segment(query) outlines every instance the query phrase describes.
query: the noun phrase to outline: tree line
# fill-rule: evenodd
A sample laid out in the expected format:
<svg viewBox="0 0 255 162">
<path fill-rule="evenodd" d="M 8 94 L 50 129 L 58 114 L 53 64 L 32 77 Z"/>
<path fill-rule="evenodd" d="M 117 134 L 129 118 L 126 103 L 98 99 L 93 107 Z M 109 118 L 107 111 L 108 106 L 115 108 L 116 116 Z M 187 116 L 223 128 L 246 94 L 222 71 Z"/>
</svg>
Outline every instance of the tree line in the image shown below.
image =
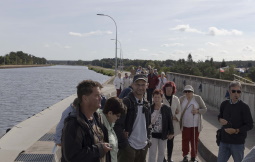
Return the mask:
<svg viewBox="0 0 255 162">
<path fill-rule="evenodd" d="M 189 53 L 187 59 L 180 59 L 176 61 L 174 60 L 166 60 L 162 61 L 156 60 L 138 60 L 140 59 L 134 60 L 124 59 L 122 60 L 124 65 L 124 70 L 130 71 L 132 67 L 136 68 L 139 66 L 146 68 L 150 65 L 155 69 L 157 69 L 159 73 L 164 72 L 173 72 L 191 75 L 206 77 L 219 79 L 230 80 L 234 80 L 233 74 L 235 74 L 252 81 L 255 82 L 255 61 L 232 61 L 226 62 L 223 58 L 222 62 L 218 62 L 213 60 L 213 58 L 208 59 L 204 61 L 196 61 L 198 62 L 193 61 L 192 55 Z M 114 68 L 115 64 L 115 58 L 103 58 L 105 59 L 82 62 L 80 59 L 80 64 L 89 65 L 100 66 L 106 68 Z M 245 68 L 245 72 L 239 72 L 234 68 Z M 220 68 L 227 67 L 224 72 L 220 72 Z M 118 58 L 118 65 L 120 61 Z"/>
<path fill-rule="evenodd" d="M 193 61 L 193 57 L 190 53 L 185 60 L 184 58 L 177 60 L 169 60 L 171 59 L 161 61 L 157 60 L 141 60 L 137 59 L 133 60 L 127 59 L 120 60 L 118 57 L 117 61 L 119 66 L 121 61 L 124 64 L 123 70 L 130 71 L 132 67 L 136 67 L 141 66 L 147 69 L 148 65 L 149 65 L 155 69 L 157 69 L 159 73 L 164 72 L 173 72 L 191 75 L 201 76 L 206 77 L 219 79 L 230 80 L 234 79 L 233 73 L 234 74 L 238 75 L 254 82 L 255 82 L 255 61 L 230 61 L 226 62 L 224 59 L 220 62 L 215 61 L 211 58 L 204 61 Z M 97 59 L 90 61 L 76 60 L 78 61 L 69 61 L 47 60 L 44 58 L 35 57 L 35 56 L 25 53 L 21 51 L 11 52 L 4 56 L 0 56 L 0 65 L 23 65 L 42 64 L 46 64 L 46 63 L 50 64 L 73 65 L 88 65 L 99 66 L 105 68 L 110 68 L 115 69 L 115 58 L 109 58 Z M 245 68 L 245 72 L 239 72 L 234 68 Z M 220 72 L 220 68 L 229 66 L 224 72 Z"/>
<path fill-rule="evenodd" d="M 47 62 L 48 61 L 44 58 L 37 57 L 30 54 L 25 53 L 21 51 L 16 51 L 18 52 L 10 52 L 10 53 L 3 56 L 0 56 L 0 65 L 25 65 L 42 64 L 46 64 Z"/>
</svg>

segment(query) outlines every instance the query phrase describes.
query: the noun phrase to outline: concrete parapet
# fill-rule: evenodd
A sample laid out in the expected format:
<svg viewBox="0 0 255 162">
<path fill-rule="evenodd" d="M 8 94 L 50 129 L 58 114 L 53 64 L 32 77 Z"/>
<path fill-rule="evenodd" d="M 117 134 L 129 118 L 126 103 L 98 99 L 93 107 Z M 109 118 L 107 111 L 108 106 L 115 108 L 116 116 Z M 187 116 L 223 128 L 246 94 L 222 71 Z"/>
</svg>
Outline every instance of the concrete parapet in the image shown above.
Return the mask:
<svg viewBox="0 0 255 162">
<path fill-rule="evenodd" d="M 171 72 L 168 72 L 167 75 L 168 80 L 174 81 L 179 91 L 182 91 L 185 85 L 192 85 L 195 91 L 195 93 L 202 96 L 204 101 L 211 105 L 217 109 L 221 108 L 219 107 L 223 100 L 224 102 L 226 92 L 227 92 L 229 84 L 231 81 L 212 78 L 202 77 L 184 74 L 175 73 Z M 246 83 L 242 83 L 242 92 L 241 99 L 246 103 L 249 105 L 254 122 L 255 120 L 255 85 L 253 84 Z"/>
</svg>

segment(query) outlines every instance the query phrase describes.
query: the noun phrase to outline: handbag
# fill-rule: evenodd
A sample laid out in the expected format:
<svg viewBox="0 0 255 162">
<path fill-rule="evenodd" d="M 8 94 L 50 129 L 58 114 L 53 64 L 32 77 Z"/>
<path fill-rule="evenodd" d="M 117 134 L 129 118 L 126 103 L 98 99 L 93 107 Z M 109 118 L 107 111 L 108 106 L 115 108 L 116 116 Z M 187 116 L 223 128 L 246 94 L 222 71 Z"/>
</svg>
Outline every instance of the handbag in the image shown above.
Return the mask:
<svg viewBox="0 0 255 162">
<path fill-rule="evenodd" d="M 216 142 L 218 146 L 220 145 L 221 137 L 222 129 L 218 129 L 216 132 Z"/>
</svg>

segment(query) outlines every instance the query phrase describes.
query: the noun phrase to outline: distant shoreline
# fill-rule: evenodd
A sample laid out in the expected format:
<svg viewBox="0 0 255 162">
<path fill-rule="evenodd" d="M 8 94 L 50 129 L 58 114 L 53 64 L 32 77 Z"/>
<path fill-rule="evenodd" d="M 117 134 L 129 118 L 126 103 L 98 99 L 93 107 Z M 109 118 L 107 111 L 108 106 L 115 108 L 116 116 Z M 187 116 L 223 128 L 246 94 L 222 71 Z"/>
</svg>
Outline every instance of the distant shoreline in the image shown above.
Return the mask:
<svg viewBox="0 0 255 162">
<path fill-rule="evenodd" d="M 21 68 L 36 67 L 42 67 L 47 66 L 51 66 L 53 65 L 45 64 L 41 64 L 37 65 L 2 65 L 1 64 L 0 69 L 15 68 Z"/>
</svg>

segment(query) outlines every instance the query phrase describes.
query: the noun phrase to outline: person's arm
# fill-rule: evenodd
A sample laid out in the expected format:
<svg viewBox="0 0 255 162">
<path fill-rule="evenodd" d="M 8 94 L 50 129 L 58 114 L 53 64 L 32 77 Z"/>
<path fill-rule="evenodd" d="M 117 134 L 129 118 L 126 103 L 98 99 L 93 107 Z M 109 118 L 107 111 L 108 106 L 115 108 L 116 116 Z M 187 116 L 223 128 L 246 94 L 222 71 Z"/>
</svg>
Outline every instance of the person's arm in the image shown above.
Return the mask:
<svg viewBox="0 0 255 162">
<path fill-rule="evenodd" d="M 179 113 L 175 113 L 175 117 L 176 117 L 178 121 L 180 121 L 181 113 L 181 109 L 180 102 L 177 96 L 174 97 L 173 95 L 174 99 L 173 97 L 173 102 L 175 102 L 176 106 L 177 106 L 176 111 L 177 112 Z"/>
<path fill-rule="evenodd" d="M 168 116 L 167 119 L 168 121 L 166 122 L 170 123 L 168 125 L 168 139 L 172 139 L 174 136 L 174 131 L 173 122 L 172 118 L 173 120 L 173 115 L 171 109 L 171 108 L 166 106 L 166 110 L 168 111 L 166 111 Z"/>
<path fill-rule="evenodd" d="M 126 114 L 122 114 L 118 120 L 116 122 L 113 129 L 114 129 L 115 132 L 118 139 L 118 145 L 119 149 L 123 149 L 124 148 L 128 145 L 128 141 L 127 138 L 128 134 L 129 133 L 125 132 L 125 126 Z M 126 106 L 129 106 L 129 101 L 130 103 L 129 99 L 125 98 L 124 97 L 123 102 Z"/>
<path fill-rule="evenodd" d="M 156 80 L 155 85 L 157 86 L 159 83 L 159 77 L 155 75 L 156 76 L 155 79 Z"/>
<path fill-rule="evenodd" d="M 61 146 L 61 142 L 62 130 L 64 126 L 64 121 L 72 111 L 72 109 L 75 109 L 71 106 L 70 105 L 67 109 L 62 112 L 62 115 L 60 120 L 56 128 L 56 132 L 54 136 L 54 141 L 56 145 Z"/>
<path fill-rule="evenodd" d="M 253 127 L 253 121 L 250 110 L 249 106 L 245 104 L 244 108 L 243 106 L 243 111 L 242 115 L 243 123 L 241 127 L 236 130 L 236 134 L 238 134 L 240 132 L 246 132 L 252 129 Z"/>
<path fill-rule="evenodd" d="M 207 109 L 207 108 L 202 98 L 200 97 L 202 96 L 196 96 L 198 100 L 199 108 L 198 110 L 199 114 L 203 114 L 206 113 Z"/>
</svg>

